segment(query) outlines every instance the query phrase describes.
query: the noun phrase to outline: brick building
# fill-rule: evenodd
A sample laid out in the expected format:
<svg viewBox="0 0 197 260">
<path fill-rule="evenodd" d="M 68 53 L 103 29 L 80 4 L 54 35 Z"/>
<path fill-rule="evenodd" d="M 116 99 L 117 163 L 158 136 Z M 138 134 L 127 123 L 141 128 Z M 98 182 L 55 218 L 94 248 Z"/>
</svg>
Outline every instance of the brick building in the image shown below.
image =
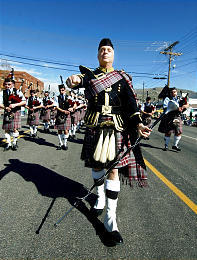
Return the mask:
<svg viewBox="0 0 197 260">
<path fill-rule="evenodd" d="M 17 89 L 20 88 L 21 84 L 22 84 L 22 88 L 21 89 L 25 96 L 28 97 L 29 97 L 30 93 L 30 89 L 34 89 L 39 91 L 38 96 L 42 96 L 42 94 L 44 90 L 44 83 L 38 79 L 31 75 L 23 71 L 14 71 L 14 74 L 15 86 Z M 3 84 L 5 77 L 6 79 L 10 72 L 9 70 L 0 70 L 0 91 L 4 88 Z M 22 83 L 23 82 L 23 85 Z"/>
</svg>

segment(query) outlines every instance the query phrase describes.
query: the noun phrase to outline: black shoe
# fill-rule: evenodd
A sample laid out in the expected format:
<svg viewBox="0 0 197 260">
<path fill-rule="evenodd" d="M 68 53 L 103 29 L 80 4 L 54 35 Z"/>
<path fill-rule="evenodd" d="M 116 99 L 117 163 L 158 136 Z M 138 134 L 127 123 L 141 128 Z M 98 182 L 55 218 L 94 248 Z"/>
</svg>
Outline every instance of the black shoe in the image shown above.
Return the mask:
<svg viewBox="0 0 197 260">
<path fill-rule="evenodd" d="M 63 145 L 62 148 L 64 150 L 68 150 L 68 146 Z"/>
<path fill-rule="evenodd" d="M 12 150 L 15 151 L 16 151 L 18 147 L 17 144 L 13 144 L 12 146 Z"/>
<path fill-rule="evenodd" d="M 111 232 L 107 232 L 107 234 L 108 240 L 112 243 L 110 244 L 119 245 L 123 244 L 123 239 L 119 232 L 117 231 L 113 231 Z"/>
<path fill-rule="evenodd" d="M 181 151 L 181 148 L 180 148 L 176 146 L 172 146 L 172 149 L 177 151 Z"/>
<path fill-rule="evenodd" d="M 62 150 L 62 146 L 60 145 L 59 145 L 56 150 Z"/>
<path fill-rule="evenodd" d="M 7 151 L 11 149 L 11 146 L 8 144 L 6 144 L 5 148 L 4 146 L 4 151 Z"/>
<path fill-rule="evenodd" d="M 167 145 L 166 144 L 164 149 L 163 147 L 163 151 L 168 151 L 169 150 Z"/>
<path fill-rule="evenodd" d="M 90 214 L 94 217 L 98 217 L 99 216 L 103 213 L 103 209 L 95 209 L 93 206 L 90 210 Z"/>
</svg>

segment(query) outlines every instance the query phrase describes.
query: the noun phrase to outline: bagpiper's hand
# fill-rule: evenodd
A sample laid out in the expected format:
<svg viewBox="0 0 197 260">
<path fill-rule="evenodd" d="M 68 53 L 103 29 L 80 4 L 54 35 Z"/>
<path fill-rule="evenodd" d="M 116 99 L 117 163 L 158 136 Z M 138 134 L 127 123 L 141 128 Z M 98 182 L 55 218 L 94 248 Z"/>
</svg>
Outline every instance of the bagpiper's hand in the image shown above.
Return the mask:
<svg viewBox="0 0 197 260">
<path fill-rule="evenodd" d="M 67 111 L 74 112 L 74 108 L 72 107 L 67 109 L 69 110 Z"/>
<path fill-rule="evenodd" d="M 66 83 L 66 85 L 70 88 L 72 88 L 80 84 L 81 82 L 81 78 L 77 75 L 71 75 L 71 76 L 67 78 Z"/>
<path fill-rule="evenodd" d="M 18 105 L 14 104 L 10 104 L 9 107 L 10 108 L 12 109 L 16 107 Z"/>
<path fill-rule="evenodd" d="M 152 130 L 146 126 L 144 126 L 141 122 L 138 126 L 138 131 L 139 135 L 145 137 L 145 138 L 149 136 Z"/>
<path fill-rule="evenodd" d="M 70 112 L 66 110 L 66 111 L 63 112 L 67 115 L 71 114 L 70 113 Z"/>
<path fill-rule="evenodd" d="M 11 108 L 9 107 L 5 107 L 5 110 L 9 112 L 11 111 Z"/>
</svg>

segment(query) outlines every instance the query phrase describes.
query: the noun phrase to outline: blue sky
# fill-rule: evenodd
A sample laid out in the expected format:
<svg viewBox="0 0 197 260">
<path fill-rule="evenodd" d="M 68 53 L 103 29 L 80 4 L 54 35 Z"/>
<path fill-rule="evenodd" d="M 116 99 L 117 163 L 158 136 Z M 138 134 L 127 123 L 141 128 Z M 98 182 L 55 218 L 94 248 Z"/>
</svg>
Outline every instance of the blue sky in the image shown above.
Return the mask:
<svg viewBox="0 0 197 260">
<path fill-rule="evenodd" d="M 115 49 L 115 58 L 114 67 L 118 69 L 124 69 L 132 75 L 135 88 L 142 88 L 144 81 L 145 87 L 163 87 L 168 80 L 153 79 L 154 75 L 162 76 L 168 74 L 168 57 L 159 52 L 174 42 L 180 41 L 172 51 L 184 53 L 172 61 L 171 85 L 183 89 L 197 90 L 197 0 L 129 0 L 74 0 L 70 1 L 64 0 L 0 0 L 0 61 L 3 66 L 9 65 L 17 70 L 23 70 L 43 80 L 47 89 L 50 83 L 52 90 L 57 90 L 57 86 L 60 82 L 60 74 L 64 80 L 70 75 L 77 72 L 68 70 L 78 70 L 78 65 L 83 65 L 94 68 L 98 66 L 97 57 L 97 49 L 100 40 L 105 37 L 111 38 Z M 23 63 L 35 64 L 36 66 Z"/>
</svg>

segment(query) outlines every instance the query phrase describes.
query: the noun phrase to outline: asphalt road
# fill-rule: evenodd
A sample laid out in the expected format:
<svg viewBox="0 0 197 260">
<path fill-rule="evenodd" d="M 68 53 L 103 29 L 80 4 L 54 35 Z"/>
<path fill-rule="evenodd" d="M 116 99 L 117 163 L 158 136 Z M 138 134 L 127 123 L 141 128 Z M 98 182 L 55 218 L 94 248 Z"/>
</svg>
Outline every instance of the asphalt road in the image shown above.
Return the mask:
<svg viewBox="0 0 197 260">
<path fill-rule="evenodd" d="M 117 214 L 118 226 L 124 240 L 124 245 L 113 247 L 108 246 L 103 239 L 102 234 L 104 214 L 97 219 L 92 219 L 89 213 L 89 209 L 96 199 L 94 193 L 78 208 L 73 209 L 55 229 L 54 224 L 73 204 L 75 197 L 84 195 L 86 191 L 85 187 L 89 187 L 93 184 L 90 169 L 84 168 L 83 162 L 79 160 L 83 139 L 83 134 L 77 134 L 78 140 L 68 143 L 69 147 L 68 151 L 57 151 L 58 140 L 55 130 L 51 130 L 51 134 L 44 134 L 41 127 L 39 131 L 39 138 L 33 141 L 29 136 L 29 132 L 19 139 L 19 148 L 17 152 L 12 151 L 4 152 L 2 147 L 0 147 L 0 246 L 0 259 L 7 259 L 197 259 L 197 213 L 187 204 L 155 174 L 153 170 L 148 168 L 149 182 L 149 187 L 145 189 L 137 188 L 132 189 L 127 185 L 121 185 Z M 149 141 L 142 141 L 142 148 L 145 159 L 152 165 L 193 203 L 197 205 L 197 184 L 196 155 L 197 149 L 196 128 L 190 127 L 184 127 L 181 143 L 182 152 L 163 151 L 163 136 L 154 129 Z M 28 130 L 23 118 L 23 132 Z M 1 129 L 0 136 L 3 139 L 3 133 Z"/>
</svg>

